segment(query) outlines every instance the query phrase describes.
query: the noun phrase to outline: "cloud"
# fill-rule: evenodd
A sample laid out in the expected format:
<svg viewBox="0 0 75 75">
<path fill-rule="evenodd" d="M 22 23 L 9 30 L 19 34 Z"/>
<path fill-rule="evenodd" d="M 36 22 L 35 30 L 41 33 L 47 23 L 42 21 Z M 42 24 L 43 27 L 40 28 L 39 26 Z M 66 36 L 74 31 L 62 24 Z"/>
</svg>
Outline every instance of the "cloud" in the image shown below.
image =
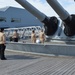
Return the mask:
<svg viewBox="0 0 75 75">
<path fill-rule="evenodd" d="M 49 16 L 59 16 L 57 14 L 46 1 L 47 0 L 27 0 L 27 1 L 40 11 L 46 15 Z M 75 11 L 75 7 L 74 9 L 75 5 L 75 4 L 74 0 L 56 0 L 62 5 L 63 9 L 64 7 L 66 11 L 67 10 L 70 14 L 73 13 L 74 15 Z M 24 8 L 14 0 L 10 0 L 4 1 L 6 0 L 0 0 L 0 8 L 7 6 L 11 6 L 20 8 Z"/>
<path fill-rule="evenodd" d="M 61 4 L 63 5 L 64 9 L 68 11 L 68 13 L 73 14 L 75 14 L 75 10 L 74 6 L 75 8 L 75 4 L 74 0 L 60 0 L 62 1 Z"/>
<path fill-rule="evenodd" d="M 48 16 L 59 16 L 57 14 L 46 1 L 47 0 L 26 0 L 39 10 Z M 74 9 L 75 5 L 75 4 L 74 0 L 57 0 L 63 8 L 67 11 L 69 12 L 67 13 L 74 14 L 75 12 L 75 7 Z"/>
</svg>

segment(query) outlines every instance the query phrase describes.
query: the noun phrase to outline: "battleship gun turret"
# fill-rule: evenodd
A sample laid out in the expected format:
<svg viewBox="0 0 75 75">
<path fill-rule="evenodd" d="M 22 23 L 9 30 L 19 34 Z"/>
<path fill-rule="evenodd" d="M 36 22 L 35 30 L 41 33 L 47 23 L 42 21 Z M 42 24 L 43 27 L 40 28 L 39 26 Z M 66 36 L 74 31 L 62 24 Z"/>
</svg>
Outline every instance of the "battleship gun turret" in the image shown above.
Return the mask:
<svg viewBox="0 0 75 75">
<path fill-rule="evenodd" d="M 54 35 L 58 28 L 58 19 L 54 16 L 52 17 L 48 17 L 43 13 L 38 10 L 28 2 L 25 0 L 14 0 L 16 1 L 27 10 L 36 17 L 43 23 L 44 23 L 45 33 L 47 36 L 50 36 Z"/>
<path fill-rule="evenodd" d="M 47 1 L 49 4 L 55 11 L 59 16 L 64 23 L 64 32 L 66 36 L 70 37 L 75 35 L 75 15 L 71 14 L 73 15 L 71 15 L 61 6 L 57 0 L 47 0 Z"/>
</svg>

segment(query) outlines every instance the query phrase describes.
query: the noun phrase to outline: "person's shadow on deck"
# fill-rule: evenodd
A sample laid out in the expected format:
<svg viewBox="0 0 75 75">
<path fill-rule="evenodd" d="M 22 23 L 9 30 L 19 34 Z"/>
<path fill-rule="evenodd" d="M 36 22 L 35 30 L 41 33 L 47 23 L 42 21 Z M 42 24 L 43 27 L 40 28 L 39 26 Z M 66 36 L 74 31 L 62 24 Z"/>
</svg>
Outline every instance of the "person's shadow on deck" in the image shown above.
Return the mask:
<svg viewBox="0 0 75 75">
<path fill-rule="evenodd" d="M 22 60 L 27 59 L 25 60 L 29 59 L 27 60 L 36 59 L 41 58 L 39 57 L 34 56 L 28 55 L 30 56 L 26 55 L 6 55 L 7 60 Z"/>
</svg>

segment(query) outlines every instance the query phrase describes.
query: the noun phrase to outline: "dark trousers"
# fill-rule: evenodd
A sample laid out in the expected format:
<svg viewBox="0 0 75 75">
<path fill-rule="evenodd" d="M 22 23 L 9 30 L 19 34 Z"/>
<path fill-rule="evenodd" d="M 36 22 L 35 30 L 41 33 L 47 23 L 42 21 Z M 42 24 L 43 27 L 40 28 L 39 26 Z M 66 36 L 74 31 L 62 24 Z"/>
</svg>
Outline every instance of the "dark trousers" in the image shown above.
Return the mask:
<svg viewBox="0 0 75 75">
<path fill-rule="evenodd" d="M 0 44 L 0 58 L 3 59 L 5 58 L 5 56 L 4 52 L 6 47 L 4 44 Z"/>
<path fill-rule="evenodd" d="M 15 42 L 18 42 L 18 38 L 13 38 L 14 43 Z"/>
</svg>

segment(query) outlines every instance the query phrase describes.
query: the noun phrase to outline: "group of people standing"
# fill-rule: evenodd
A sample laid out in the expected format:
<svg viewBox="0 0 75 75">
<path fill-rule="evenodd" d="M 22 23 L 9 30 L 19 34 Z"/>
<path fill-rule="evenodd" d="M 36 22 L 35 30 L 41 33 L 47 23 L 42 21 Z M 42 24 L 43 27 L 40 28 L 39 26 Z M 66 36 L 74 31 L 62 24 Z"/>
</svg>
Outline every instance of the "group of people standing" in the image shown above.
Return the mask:
<svg viewBox="0 0 75 75">
<path fill-rule="evenodd" d="M 5 56 L 5 52 L 6 44 L 5 46 L 6 42 L 6 38 L 4 32 L 4 28 L 1 28 L 0 31 L 0 59 L 2 60 L 6 60 Z M 44 43 L 45 39 L 45 35 L 43 29 L 42 29 L 39 34 L 39 39 L 40 43 Z M 18 41 L 19 33 L 18 35 L 17 30 L 15 30 L 12 37 L 14 42 L 18 42 Z M 36 37 L 35 31 L 33 30 L 31 34 L 31 39 L 32 43 L 36 43 L 37 38 Z"/>
<path fill-rule="evenodd" d="M 44 43 L 45 39 L 45 35 L 43 29 L 39 32 L 39 36 L 37 40 L 35 32 L 33 29 L 31 36 L 31 39 L 32 43 L 40 43 Z M 37 42 L 37 41 L 38 41 L 39 42 Z"/>
<path fill-rule="evenodd" d="M 37 40 L 35 32 L 33 29 L 31 35 L 31 39 L 32 43 L 36 43 L 36 41 L 39 41 L 40 43 L 44 43 L 45 39 L 45 35 L 43 29 L 39 32 L 39 38 Z M 19 37 L 19 33 L 18 35 L 17 30 L 15 30 L 12 37 L 14 42 L 18 42 Z"/>
<path fill-rule="evenodd" d="M 37 43 L 36 41 L 40 41 L 38 43 L 43 43 L 44 43 L 45 39 L 45 35 L 43 29 L 39 32 L 39 38 L 37 39 L 35 32 L 35 30 L 32 30 L 31 37 L 31 39 L 32 43 Z M 14 42 L 18 42 L 19 37 L 19 33 L 18 35 L 17 30 L 15 30 L 12 37 Z"/>
</svg>

